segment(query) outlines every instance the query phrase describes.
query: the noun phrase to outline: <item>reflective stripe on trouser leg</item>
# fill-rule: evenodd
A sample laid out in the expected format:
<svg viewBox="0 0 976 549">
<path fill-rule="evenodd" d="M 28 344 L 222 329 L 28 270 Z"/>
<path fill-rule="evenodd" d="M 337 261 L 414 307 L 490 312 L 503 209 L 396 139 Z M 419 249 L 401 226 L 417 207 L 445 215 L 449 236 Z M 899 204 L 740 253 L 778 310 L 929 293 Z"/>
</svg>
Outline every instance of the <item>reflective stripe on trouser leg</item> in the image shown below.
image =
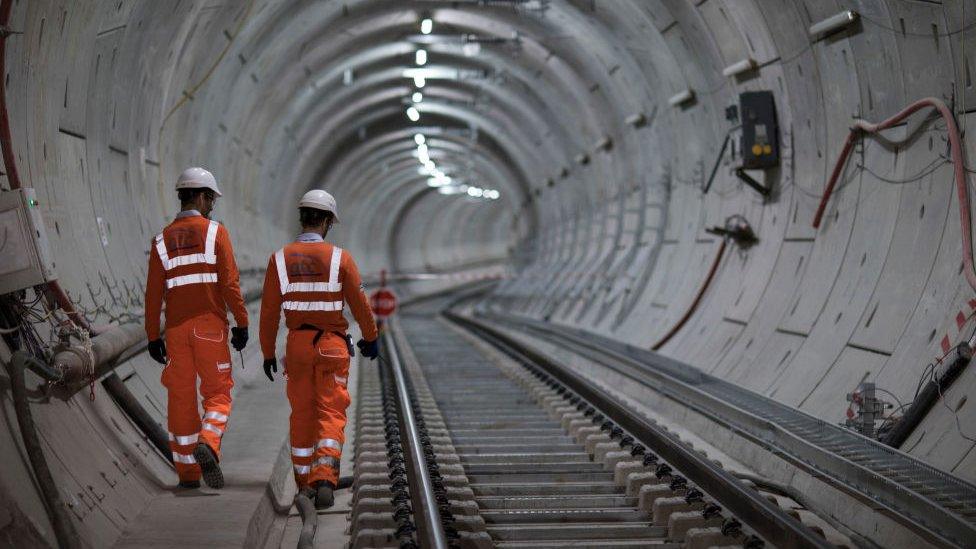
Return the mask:
<svg viewBox="0 0 976 549">
<path fill-rule="evenodd" d="M 204 411 L 201 429 L 199 431 L 200 442 L 207 443 L 220 458 L 221 439 L 226 431 L 231 411 L 231 390 L 233 386 L 232 369 L 220 366 L 231 362 L 227 333 L 228 327 L 225 321 L 214 315 L 204 315 L 186 324 L 194 324 L 190 339 L 193 347 L 196 372 L 200 379 L 199 389 Z"/>
<path fill-rule="evenodd" d="M 335 380 L 336 375 L 343 377 L 348 375 L 349 357 L 335 357 L 325 356 L 317 351 L 314 380 L 315 384 L 316 414 L 316 451 L 309 482 L 326 481 L 337 485 L 340 472 L 340 461 L 346 421 L 346 409 L 351 402 L 346 387 Z"/>
<path fill-rule="evenodd" d="M 289 347 L 286 355 L 288 375 L 286 383 L 286 390 L 291 410 L 289 421 L 290 446 L 294 477 L 297 485 L 301 488 L 308 484 L 308 478 L 312 469 L 311 465 L 315 451 L 314 420 L 314 402 L 311 382 L 310 369 L 303 357 L 298 356 L 293 348 Z"/>
<path fill-rule="evenodd" d="M 169 362 L 163 370 L 161 380 L 167 391 L 167 428 L 169 432 L 171 456 L 178 476 L 181 481 L 192 481 L 199 480 L 201 475 L 200 469 L 192 455 L 198 441 L 201 424 L 198 410 L 197 391 L 196 387 L 197 381 L 192 349 L 189 340 L 192 335 L 192 322 L 187 322 L 175 327 L 167 328 L 166 333 Z"/>
</svg>

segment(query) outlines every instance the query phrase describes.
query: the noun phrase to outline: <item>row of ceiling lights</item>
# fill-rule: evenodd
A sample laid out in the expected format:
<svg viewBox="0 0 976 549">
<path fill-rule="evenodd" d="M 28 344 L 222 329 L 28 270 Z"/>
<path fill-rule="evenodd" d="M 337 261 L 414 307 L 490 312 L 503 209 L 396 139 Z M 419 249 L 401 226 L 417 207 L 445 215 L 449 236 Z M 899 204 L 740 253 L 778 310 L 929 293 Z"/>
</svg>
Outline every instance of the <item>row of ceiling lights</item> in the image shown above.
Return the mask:
<svg viewBox="0 0 976 549">
<path fill-rule="evenodd" d="M 418 133 L 413 136 L 417 149 L 416 156 L 421 164 L 420 173 L 428 176 L 427 185 L 433 188 L 437 188 L 438 192 L 445 195 L 464 194 L 470 197 L 496 200 L 500 198 L 500 194 L 498 190 L 482 188 L 457 182 L 438 168 L 430 157 L 425 135 Z M 413 104 L 407 108 L 406 115 L 411 122 L 418 122 L 420 118 L 420 113 L 416 106 L 423 102 L 423 94 L 419 90 L 425 86 L 425 77 L 417 74 L 414 78 L 414 84 L 418 90 L 412 93 L 411 100 Z M 417 66 L 424 66 L 428 61 L 427 51 L 423 49 L 418 49 L 415 54 L 415 62 Z M 421 21 L 420 29 L 422 34 L 429 35 L 433 29 L 433 19 L 426 18 Z"/>
</svg>

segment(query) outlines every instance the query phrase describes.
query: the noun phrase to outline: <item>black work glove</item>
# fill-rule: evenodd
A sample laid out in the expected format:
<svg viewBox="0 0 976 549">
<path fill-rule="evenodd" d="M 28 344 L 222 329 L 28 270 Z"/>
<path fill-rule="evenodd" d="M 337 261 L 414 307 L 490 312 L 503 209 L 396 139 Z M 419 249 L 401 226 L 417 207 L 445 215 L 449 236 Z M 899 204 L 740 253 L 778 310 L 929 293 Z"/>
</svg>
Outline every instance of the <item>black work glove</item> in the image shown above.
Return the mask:
<svg viewBox="0 0 976 549">
<path fill-rule="evenodd" d="M 272 371 L 276 373 L 278 371 L 276 358 L 264 359 L 263 368 L 265 373 L 269 380 L 274 381 L 274 378 L 272 374 Z"/>
<path fill-rule="evenodd" d="M 242 351 L 245 347 L 249 339 L 248 328 L 246 327 L 232 327 L 231 330 L 232 334 L 231 343 L 235 350 Z"/>
<path fill-rule="evenodd" d="M 148 342 L 148 352 L 153 359 L 159 363 L 165 365 L 167 362 L 167 354 L 165 344 L 161 338 Z"/>
<path fill-rule="evenodd" d="M 361 356 L 374 360 L 378 357 L 379 351 L 378 344 L 378 340 L 368 341 L 361 339 L 357 342 L 357 346 L 360 350 Z"/>
</svg>

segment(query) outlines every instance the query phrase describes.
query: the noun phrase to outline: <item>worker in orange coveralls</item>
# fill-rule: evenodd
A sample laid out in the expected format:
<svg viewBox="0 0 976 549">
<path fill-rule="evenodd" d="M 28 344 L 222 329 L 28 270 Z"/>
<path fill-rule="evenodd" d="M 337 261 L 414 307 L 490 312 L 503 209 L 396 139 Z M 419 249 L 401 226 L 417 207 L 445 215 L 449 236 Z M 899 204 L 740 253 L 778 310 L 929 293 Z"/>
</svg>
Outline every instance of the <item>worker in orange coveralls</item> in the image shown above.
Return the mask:
<svg viewBox="0 0 976 549">
<path fill-rule="evenodd" d="M 260 321 L 260 338 L 266 375 L 273 381 L 272 371 L 277 372 L 275 350 L 281 310 L 289 330 L 285 355 L 287 394 L 292 410 L 290 418 L 290 445 L 295 479 L 301 494 L 315 501 L 316 509 L 332 507 L 338 479 L 347 408 L 351 401 L 346 387 L 353 348 L 347 330 L 348 324 L 342 312 L 344 303 L 348 303 L 353 316 L 360 327 L 363 337 L 358 343 L 362 355 L 374 360 L 378 356 L 377 329 L 362 286 L 357 266 L 349 253 L 323 239 L 337 220 L 336 202 L 330 194 L 321 190 L 312 190 L 305 194 L 298 204 L 303 231 L 296 240 L 279 250 L 270 258 L 265 278 Z"/>
<path fill-rule="evenodd" d="M 248 341 L 248 319 L 239 284 L 239 274 L 227 229 L 208 218 L 220 193 L 213 175 L 203 168 L 193 167 L 184 171 L 175 184 L 183 211 L 151 243 L 145 299 L 145 327 L 149 342 L 148 351 L 152 358 L 165 365 L 161 382 L 168 390 L 168 428 L 173 460 L 182 488 L 199 488 L 201 473 L 208 486 L 220 489 L 225 482 L 219 464 L 221 440 L 231 411 L 231 359 L 227 340 L 228 324 L 226 314 L 229 307 L 236 322 L 230 342 L 240 352 Z M 164 298 L 166 306 L 166 343 L 160 337 L 160 314 Z M 202 420 L 197 406 L 197 380 L 199 376 L 204 414 Z"/>
</svg>

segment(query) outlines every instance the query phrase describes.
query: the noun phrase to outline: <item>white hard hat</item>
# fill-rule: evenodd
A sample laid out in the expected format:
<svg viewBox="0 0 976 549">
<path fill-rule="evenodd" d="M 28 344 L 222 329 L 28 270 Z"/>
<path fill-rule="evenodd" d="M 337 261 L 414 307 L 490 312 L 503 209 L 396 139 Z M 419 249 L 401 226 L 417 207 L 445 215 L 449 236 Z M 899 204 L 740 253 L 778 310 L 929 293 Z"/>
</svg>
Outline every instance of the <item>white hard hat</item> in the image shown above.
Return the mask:
<svg viewBox="0 0 976 549">
<path fill-rule="evenodd" d="M 212 173 L 205 169 L 200 167 L 190 167 L 183 171 L 177 181 L 175 187 L 177 190 L 184 189 L 193 189 L 204 188 L 213 190 L 218 197 L 223 195 L 218 189 L 216 180 Z"/>
<path fill-rule="evenodd" d="M 333 213 L 336 223 L 338 220 L 336 202 L 335 198 L 329 193 L 323 190 L 318 189 L 314 189 L 305 193 L 299 203 L 299 207 L 305 207 L 317 209 Z"/>
</svg>

